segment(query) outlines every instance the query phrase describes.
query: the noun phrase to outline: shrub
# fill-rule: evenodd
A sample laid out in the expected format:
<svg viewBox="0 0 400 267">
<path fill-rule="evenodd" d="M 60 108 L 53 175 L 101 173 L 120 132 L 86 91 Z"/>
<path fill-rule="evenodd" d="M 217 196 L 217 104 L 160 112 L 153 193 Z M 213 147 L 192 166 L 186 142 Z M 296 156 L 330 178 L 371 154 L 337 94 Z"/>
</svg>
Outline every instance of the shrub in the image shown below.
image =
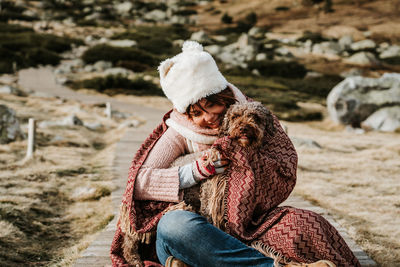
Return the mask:
<svg viewBox="0 0 400 267">
<path fill-rule="evenodd" d="M 127 78 L 120 75 L 109 75 L 105 77 L 97 77 L 92 79 L 88 79 L 81 81 L 73 83 L 71 87 L 77 89 L 82 88 L 95 89 L 95 90 L 111 95 L 119 94 L 120 93 L 124 94 L 141 95 L 163 95 L 161 89 L 153 83 L 149 81 L 145 81 L 144 79 L 140 78 L 133 80 Z"/>
<path fill-rule="evenodd" d="M 42 64 L 51 64 L 53 65 L 58 64 L 61 58 L 58 54 L 59 53 L 69 50 L 72 43 L 80 44 L 82 41 L 75 39 L 60 37 L 48 34 L 38 34 L 33 32 L 30 28 L 20 27 L 15 25 L 1 24 L 0 36 L 0 73 L 9 73 L 13 71 L 12 66 L 13 62 L 17 63 L 17 67 L 20 68 L 35 66 Z"/>
<path fill-rule="evenodd" d="M 257 22 L 257 16 L 255 12 L 251 12 L 247 14 L 243 21 L 244 23 L 254 26 Z"/>
<path fill-rule="evenodd" d="M 394 57 L 385 59 L 381 59 L 383 62 L 391 65 L 400 65 L 400 56 L 396 56 L 398 57 Z"/>
<path fill-rule="evenodd" d="M 197 6 L 197 3 L 193 1 L 185 1 L 181 0 L 176 4 L 179 6 Z"/>
<path fill-rule="evenodd" d="M 290 10 L 290 8 L 286 6 L 279 6 L 274 9 L 277 11 L 286 11 Z"/>
<path fill-rule="evenodd" d="M 32 28 L 24 27 L 19 25 L 13 24 L 9 24 L 0 22 L 0 34 L 7 33 L 14 33 L 29 32 L 33 32 L 33 30 Z"/>
<path fill-rule="evenodd" d="M 61 58 L 58 54 L 57 54 L 44 48 L 34 48 L 27 50 L 25 54 L 24 55 L 24 61 L 30 66 L 35 66 L 39 64 L 48 65 L 56 65 L 60 62 Z"/>
<path fill-rule="evenodd" d="M 106 45 L 98 45 L 89 49 L 82 55 L 82 59 L 87 63 L 94 63 L 101 60 L 109 61 L 115 64 L 120 61 L 133 61 L 140 62 L 143 64 L 150 66 L 155 66 L 159 62 L 152 55 L 148 53 L 137 48 L 129 47 L 123 47 L 125 48 L 118 47 L 114 47 Z"/>
<path fill-rule="evenodd" d="M 122 67 L 131 70 L 135 72 L 143 72 L 148 70 L 151 69 L 150 66 L 134 60 L 129 61 L 121 60 L 123 61 L 118 61 L 116 64 L 117 67 Z"/>
<path fill-rule="evenodd" d="M 26 9 L 20 6 L 16 6 L 14 2 L 12 1 L 0 1 L 1 8 L 0 13 L 0 21 L 6 22 L 9 20 L 19 20 L 32 21 L 38 19 L 38 18 L 30 16 L 24 15 L 22 13 Z"/>
<path fill-rule="evenodd" d="M 297 41 L 304 42 L 308 40 L 310 40 L 314 43 L 320 43 L 328 40 L 328 39 L 323 37 L 321 34 L 322 33 L 318 33 L 307 31 L 306 30 L 303 34 L 303 36 L 298 38 Z"/>
<path fill-rule="evenodd" d="M 276 78 L 275 80 L 291 89 L 289 90 L 300 92 L 306 94 L 310 96 L 309 98 L 320 98 L 325 99 L 334 86 L 335 86 L 343 80 L 343 78 L 339 76 L 335 75 L 324 75 L 320 77 L 301 79 L 292 79 Z"/>
<path fill-rule="evenodd" d="M 217 34 L 221 34 L 222 35 L 226 34 L 237 33 L 248 32 L 257 22 L 257 17 L 256 13 L 252 12 L 251 12 L 246 15 L 244 19 L 237 21 L 236 25 L 237 26 L 218 29 L 214 32 Z"/>
<path fill-rule="evenodd" d="M 224 13 L 224 14 L 221 18 L 222 23 L 229 24 L 231 24 L 233 22 L 233 18 L 226 13 Z"/>
<path fill-rule="evenodd" d="M 175 15 L 182 16 L 188 16 L 192 15 L 197 14 L 197 11 L 192 9 L 182 9 L 184 10 L 179 10 L 174 12 Z"/>
<path fill-rule="evenodd" d="M 272 76 L 292 78 L 302 78 L 307 74 L 307 69 L 302 65 L 294 61 L 288 62 L 282 61 L 278 61 L 264 60 L 262 61 L 252 61 L 248 63 L 249 69 L 257 69 L 261 75 L 269 77 Z"/>
<path fill-rule="evenodd" d="M 187 30 L 184 26 L 180 25 L 172 25 L 170 26 L 137 26 L 123 33 L 117 34 L 112 37 L 112 39 L 129 39 L 134 40 L 138 42 L 138 48 L 157 55 L 162 55 L 171 56 L 176 54 L 179 52 L 179 48 L 172 46 L 172 40 L 180 39 L 184 40 L 190 38 L 191 32 Z"/>
<path fill-rule="evenodd" d="M 149 39 L 143 39 L 138 45 L 139 48 L 148 52 L 159 55 L 166 54 L 176 54 L 177 51 L 175 50 L 171 41 L 162 37 L 156 36 L 153 37 Z"/>
<path fill-rule="evenodd" d="M 153 2 L 141 2 L 145 5 L 142 6 L 147 9 L 149 11 L 151 11 L 157 9 L 165 11 L 169 8 L 168 7 L 165 3 L 159 3 L 155 1 Z"/>
</svg>

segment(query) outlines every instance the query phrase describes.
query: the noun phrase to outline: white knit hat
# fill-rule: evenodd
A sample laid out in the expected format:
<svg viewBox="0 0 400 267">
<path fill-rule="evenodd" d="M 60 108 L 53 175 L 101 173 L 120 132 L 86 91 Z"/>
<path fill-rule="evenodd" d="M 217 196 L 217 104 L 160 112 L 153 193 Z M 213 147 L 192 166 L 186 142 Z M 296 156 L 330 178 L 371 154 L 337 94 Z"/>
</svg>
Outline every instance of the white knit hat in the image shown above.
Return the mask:
<svg viewBox="0 0 400 267">
<path fill-rule="evenodd" d="M 183 45 L 181 53 L 173 57 L 162 62 L 158 68 L 160 75 L 160 83 L 164 93 L 174 106 L 180 113 L 184 113 L 189 105 L 195 103 L 199 100 L 210 95 L 218 93 L 222 91 L 227 87 L 228 83 L 219 70 L 215 61 L 210 54 L 204 51 L 202 45 L 193 41 L 185 41 Z"/>
</svg>

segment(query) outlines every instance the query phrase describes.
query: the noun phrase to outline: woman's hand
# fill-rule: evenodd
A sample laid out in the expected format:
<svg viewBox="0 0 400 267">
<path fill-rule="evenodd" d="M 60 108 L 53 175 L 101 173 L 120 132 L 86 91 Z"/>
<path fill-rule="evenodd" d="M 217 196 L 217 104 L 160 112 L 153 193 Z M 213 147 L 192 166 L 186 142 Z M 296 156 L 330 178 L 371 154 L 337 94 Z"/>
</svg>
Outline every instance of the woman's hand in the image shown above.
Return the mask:
<svg viewBox="0 0 400 267">
<path fill-rule="evenodd" d="M 205 151 L 203 155 L 197 161 L 193 162 L 192 166 L 193 176 L 196 181 L 200 181 L 209 178 L 214 175 L 223 173 L 226 169 L 229 163 L 229 160 L 222 156 L 217 149 L 211 149 L 206 151 Z"/>
</svg>

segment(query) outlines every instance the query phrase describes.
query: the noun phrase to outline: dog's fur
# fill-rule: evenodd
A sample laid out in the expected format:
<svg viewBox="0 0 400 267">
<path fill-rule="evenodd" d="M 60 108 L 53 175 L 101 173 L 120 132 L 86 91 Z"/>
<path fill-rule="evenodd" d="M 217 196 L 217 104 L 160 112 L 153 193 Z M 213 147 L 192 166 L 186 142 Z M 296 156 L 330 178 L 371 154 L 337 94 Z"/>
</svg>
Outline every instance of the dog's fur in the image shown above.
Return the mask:
<svg viewBox="0 0 400 267">
<path fill-rule="evenodd" d="M 234 139 L 242 146 L 256 148 L 262 144 L 266 132 L 272 137 L 275 131 L 273 123 L 273 118 L 270 111 L 259 102 L 249 102 L 242 104 L 233 104 L 227 111 L 219 131 L 219 136 L 222 137 L 227 135 Z M 186 204 L 191 205 L 196 212 L 205 217 L 218 228 L 224 229 L 224 210 L 225 206 L 224 199 L 227 181 L 225 174 L 219 174 L 192 187 L 184 190 L 184 200 Z M 181 166 L 194 161 L 202 155 L 202 152 L 198 152 L 179 157 L 171 166 Z M 211 149 L 211 154 L 217 154 L 216 149 Z"/>
</svg>

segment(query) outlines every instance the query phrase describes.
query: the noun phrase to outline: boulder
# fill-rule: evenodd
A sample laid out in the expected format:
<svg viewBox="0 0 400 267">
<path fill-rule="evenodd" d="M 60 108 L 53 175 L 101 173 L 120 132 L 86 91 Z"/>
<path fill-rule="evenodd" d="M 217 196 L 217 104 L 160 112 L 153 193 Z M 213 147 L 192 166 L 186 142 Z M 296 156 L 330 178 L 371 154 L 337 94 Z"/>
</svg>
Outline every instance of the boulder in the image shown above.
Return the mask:
<svg viewBox="0 0 400 267">
<path fill-rule="evenodd" d="M 90 123 L 86 122 L 85 121 L 84 126 L 90 130 L 95 131 L 96 131 L 102 128 L 104 126 L 100 123 L 98 122 L 94 122 Z"/>
<path fill-rule="evenodd" d="M 137 44 L 137 42 L 133 40 L 111 40 L 107 42 L 108 45 L 116 47 L 129 47 L 136 46 Z"/>
<path fill-rule="evenodd" d="M 387 59 L 400 57 L 400 46 L 398 45 L 393 45 L 388 47 L 380 53 L 379 58 L 383 59 Z"/>
<path fill-rule="evenodd" d="M 69 116 L 65 118 L 64 119 L 61 123 L 61 125 L 72 126 L 77 125 L 81 126 L 84 125 L 84 124 L 81 119 L 79 119 L 76 115 L 73 115 Z"/>
<path fill-rule="evenodd" d="M 173 15 L 170 20 L 170 23 L 173 24 L 179 24 L 183 25 L 184 24 L 188 24 L 190 23 L 190 19 L 188 17 L 184 16 Z"/>
<path fill-rule="evenodd" d="M 80 119 L 75 115 L 70 115 L 61 120 L 57 121 L 43 121 L 38 124 L 38 127 L 41 128 L 45 128 L 55 126 L 73 126 L 77 125 L 82 126 L 84 125 L 83 121 Z"/>
<path fill-rule="evenodd" d="M 340 25 L 336 25 L 327 29 L 322 32 L 322 35 L 326 37 L 331 38 L 339 39 L 344 36 L 350 36 L 356 41 L 365 39 L 365 36 L 357 28 L 350 26 Z"/>
<path fill-rule="evenodd" d="M 247 62 L 254 59 L 257 53 L 256 42 L 251 38 L 249 38 L 247 34 L 243 34 L 236 43 L 233 43 L 223 47 L 221 53 L 216 56 L 223 62 L 229 65 L 234 66 L 239 66 L 243 68 L 247 68 Z"/>
<path fill-rule="evenodd" d="M 314 44 L 312 48 L 312 53 L 315 54 L 329 56 L 337 56 L 342 50 L 341 45 L 340 47 L 339 43 L 330 41 L 331 42 L 325 42 Z"/>
<path fill-rule="evenodd" d="M 120 75 L 126 77 L 134 73 L 130 70 L 120 67 L 113 67 L 115 68 L 110 68 L 104 71 L 104 74 L 107 75 Z"/>
<path fill-rule="evenodd" d="M 6 85 L 4 86 L 0 86 L 0 94 L 10 94 L 17 95 L 19 94 L 19 90 L 16 88 L 12 86 Z"/>
<path fill-rule="evenodd" d="M 376 48 L 376 44 L 373 40 L 367 39 L 365 40 L 359 41 L 352 44 L 351 44 L 350 48 L 354 51 L 360 51 L 367 50 L 371 50 Z"/>
<path fill-rule="evenodd" d="M 363 71 L 361 69 L 355 68 L 351 68 L 351 69 L 341 72 L 340 75 L 343 79 L 344 78 L 356 76 L 362 76 Z"/>
<path fill-rule="evenodd" d="M 99 71 L 100 72 L 110 68 L 112 68 L 112 62 L 105 61 L 101 60 L 102 61 L 97 61 L 93 66 L 93 67 L 95 71 Z"/>
<path fill-rule="evenodd" d="M 363 66 L 370 66 L 379 64 L 379 60 L 375 57 L 375 55 L 369 52 L 359 52 L 344 60 L 345 63 L 350 64 L 358 65 Z"/>
<path fill-rule="evenodd" d="M 292 57 L 293 57 L 293 55 L 287 47 L 279 47 L 274 50 L 274 53 L 281 56 Z"/>
<path fill-rule="evenodd" d="M 212 43 L 212 41 L 210 37 L 203 31 L 197 31 L 199 32 L 195 32 L 191 35 L 190 40 L 196 41 L 202 44 L 208 44 Z"/>
<path fill-rule="evenodd" d="M 255 38 L 260 39 L 258 38 L 263 38 L 265 34 L 265 32 L 261 29 L 263 28 L 257 27 L 253 27 L 248 31 L 248 35 Z"/>
<path fill-rule="evenodd" d="M 255 60 L 258 61 L 262 61 L 267 59 L 267 54 L 265 53 L 259 53 L 258 55 L 257 53 Z"/>
<path fill-rule="evenodd" d="M 149 12 L 144 15 L 144 19 L 150 21 L 161 22 L 167 19 L 167 13 L 161 10 L 156 9 Z"/>
<path fill-rule="evenodd" d="M 240 49 L 245 48 L 249 46 L 253 46 L 257 44 L 257 42 L 251 37 L 247 34 L 242 34 L 238 39 L 236 43 L 238 48 Z"/>
<path fill-rule="evenodd" d="M 219 54 L 222 50 L 222 48 L 218 45 L 208 45 L 210 46 L 205 46 L 204 49 L 206 51 L 213 55 L 215 55 Z"/>
<path fill-rule="evenodd" d="M 395 106 L 400 108 L 400 74 L 396 73 L 387 73 L 379 78 L 367 78 L 359 76 L 355 77 L 348 77 L 333 88 L 327 98 L 327 109 L 332 120 L 336 122 L 355 127 L 360 127 L 362 122 L 364 121 L 375 112 L 382 108 Z"/>
<path fill-rule="evenodd" d="M 133 4 L 131 2 L 127 1 L 126 2 L 120 3 L 115 5 L 115 8 L 118 14 L 124 15 L 129 14 L 129 13 L 132 9 L 133 8 Z"/>
<path fill-rule="evenodd" d="M 393 132 L 400 129 L 400 105 L 396 105 L 398 106 L 386 107 L 382 108 L 378 110 L 369 116 L 366 120 L 361 123 L 361 127 L 366 130 L 377 130 L 387 132 Z"/>
<path fill-rule="evenodd" d="M 98 12 L 94 12 L 94 13 L 87 15 L 84 17 L 84 20 L 88 21 L 99 20 L 102 16 L 102 14 Z"/>
<path fill-rule="evenodd" d="M 353 39 L 351 35 L 346 35 L 342 37 L 341 37 L 338 42 L 340 46 L 342 49 L 343 50 L 349 50 L 351 46 L 353 43 Z"/>
<path fill-rule="evenodd" d="M 10 108 L 5 105 L 0 105 L 0 144 L 6 144 L 14 141 L 18 139 L 24 139 L 25 135 L 21 130 L 19 121 L 14 110 Z"/>
<path fill-rule="evenodd" d="M 223 35 L 216 35 L 218 36 L 213 36 L 213 39 L 218 42 L 225 42 L 229 39 L 225 36 Z"/>
</svg>

